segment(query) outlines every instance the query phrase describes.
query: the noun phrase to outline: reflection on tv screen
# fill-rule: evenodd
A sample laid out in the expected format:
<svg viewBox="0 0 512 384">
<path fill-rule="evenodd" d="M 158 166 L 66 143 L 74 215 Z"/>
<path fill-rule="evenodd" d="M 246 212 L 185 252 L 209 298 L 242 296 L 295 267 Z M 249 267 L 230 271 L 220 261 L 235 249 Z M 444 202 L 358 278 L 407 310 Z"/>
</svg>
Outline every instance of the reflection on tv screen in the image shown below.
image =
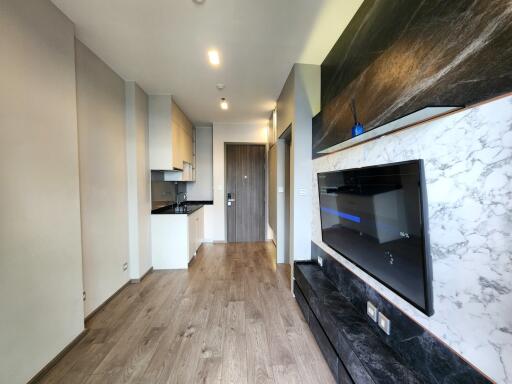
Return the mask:
<svg viewBox="0 0 512 384">
<path fill-rule="evenodd" d="M 337 251 L 382 282 L 424 312 L 432 312 L 429 293 L 431 289 L 430 274 L 430 259 L 428 254 L 423 212 L 427 204 L 423 202 L 421 161 L 410 162 L 324 173 L 318 174 L 319 196 L 323 241 Z"/>
</svg>

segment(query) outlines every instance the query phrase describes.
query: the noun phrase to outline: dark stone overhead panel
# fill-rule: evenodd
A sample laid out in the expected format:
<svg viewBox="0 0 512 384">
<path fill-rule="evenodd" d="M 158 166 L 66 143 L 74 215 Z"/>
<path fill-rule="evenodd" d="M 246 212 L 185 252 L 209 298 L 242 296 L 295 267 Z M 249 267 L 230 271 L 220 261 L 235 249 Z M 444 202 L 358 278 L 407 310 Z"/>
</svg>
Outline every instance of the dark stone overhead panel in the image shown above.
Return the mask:
<svg viewBox="0 0 512 384">
<path fill-rule="evenodd" d="M 351 99 L 355 99 L 359 119 L 367 131 L 427 106 L 467 106 L 512 91 L 512 2 L 508 0 L 425 0 L 421 1 L 399 0 L 366 0 L 356 14 L 322 64 L 322 116 L 313 133 L 313 153 L 326 148 L 350 138 L 353 119 L 350 107 Z"/>
</svg>

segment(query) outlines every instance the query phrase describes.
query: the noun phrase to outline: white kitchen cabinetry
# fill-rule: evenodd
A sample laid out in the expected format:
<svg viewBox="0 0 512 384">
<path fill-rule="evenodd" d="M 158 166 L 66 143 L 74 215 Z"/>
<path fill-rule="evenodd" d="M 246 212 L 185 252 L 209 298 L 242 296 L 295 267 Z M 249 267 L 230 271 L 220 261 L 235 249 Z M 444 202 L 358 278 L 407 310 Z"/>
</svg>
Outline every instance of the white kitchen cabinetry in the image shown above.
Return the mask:
<svg viewBox="0 0 512 384">
<path fill-rule="evenodd" d="M 196 253 L 203 241 L 204 235 L 204 210 L 203 207 L 190 214 L 151 214 L 152 257 L 154 269 L 187 269 L 190 261 Z"/>
<path fill-rule="evenodd" d="M 156 170 L 168 171 L 166 179 L 173 181 L 195 181 L 194 131 L 194 127 L 188 118 L 170 96 L 163 95 L 149 96 L 149 137 L 150 169 Z"/>
<path fill-rule="evenodd" d="M 203 241 L 204 237 L 204 212 L 203 207 L 197 211 L 192 213 L 189 217 L 188 225 L 189 227 L 189 261 L 194 257 L 197 251 L 201 245 Z"/>
</svg>

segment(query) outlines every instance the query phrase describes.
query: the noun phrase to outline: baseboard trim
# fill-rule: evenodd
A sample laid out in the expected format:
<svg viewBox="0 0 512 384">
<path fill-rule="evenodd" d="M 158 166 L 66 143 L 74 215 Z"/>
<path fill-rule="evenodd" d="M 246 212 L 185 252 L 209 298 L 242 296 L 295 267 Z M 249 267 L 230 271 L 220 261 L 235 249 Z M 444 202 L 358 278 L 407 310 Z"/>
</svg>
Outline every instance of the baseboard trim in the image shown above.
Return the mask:
<svg viewBox="0 0 512 384">
<path fill-rule="evenodd" d="M 129 280 L 115 292 L 101 304 L 88 315 L 87 315 L 84 320 L 85 324 L 89 320 L 102 309 L 116 296 L 128 285 L 130 284 L 130 280 Z"/>
<path fill-rule="evenodd" d="M 85 336 L 89 329 L 84 328 L 84 330 L 67 345 L 26 384 L 34 384 L 38 382 L 43 376 L 47 374 L 49 370 L 55 366 L 63 357 L 72 348 Z M 107 299 L 100 305 L 88 315 L 85 317 L 84 322 L 85 324 L 89 320 L 101 310 L 116 296 L 126 287 L 130 284 L 136 283 L 140 283 L 146 276 L 153 272 L 153 267 L 150 267 L 141 277 L 140 279 L 132 279 L 127 282 L 115 292 Z"/>
<path fill-rule="evenodd" d="M 85 329 L 77 336 L 66 346 L 47 364 L 26 384 L 34 384 L 38 382 L 43 376 L 47 374 L 49 370 L 55 366 L 63 357 L 70 350 L 85 336 L 89 329 Z"/>
<path fill-rule="evenodd" d="M 153 269 L 153 267 L 150 267 L 140 278 L 136 279 L 131 279 L 130 282 L 132 284 L 136 284 L 141 282 L 148 274 L 152 273 Z"/>
</svg>

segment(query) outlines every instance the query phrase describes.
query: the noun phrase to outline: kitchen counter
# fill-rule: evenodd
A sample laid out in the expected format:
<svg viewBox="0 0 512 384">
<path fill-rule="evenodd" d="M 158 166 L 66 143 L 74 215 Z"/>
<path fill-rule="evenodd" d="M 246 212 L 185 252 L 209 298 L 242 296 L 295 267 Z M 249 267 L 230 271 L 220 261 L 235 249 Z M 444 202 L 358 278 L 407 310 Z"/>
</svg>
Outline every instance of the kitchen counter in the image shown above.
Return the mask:
<svg viewBox="0 0 512 384">
<path fill-rule="evenodd" d="M 212 205 L 214 201 L 186 201 L 188 202 L 181 204 L 179 208 L 176 203 L 169 204 L 158 207 L 152 210 L 150 214 L 180 214 L 189 215 L 193 213 L 198 210 L 205 205 Z"/>
<path fill-rule="evenodd" d="M 151 216 L 151 249 L 153 266 L 155 270 L 164 269 L 186 269 L 204 240 L 204 205 L 189 202 L 184 210 L 177 210 L 175 204 L 171 204 L 157 209 Z"/>
</svg>

